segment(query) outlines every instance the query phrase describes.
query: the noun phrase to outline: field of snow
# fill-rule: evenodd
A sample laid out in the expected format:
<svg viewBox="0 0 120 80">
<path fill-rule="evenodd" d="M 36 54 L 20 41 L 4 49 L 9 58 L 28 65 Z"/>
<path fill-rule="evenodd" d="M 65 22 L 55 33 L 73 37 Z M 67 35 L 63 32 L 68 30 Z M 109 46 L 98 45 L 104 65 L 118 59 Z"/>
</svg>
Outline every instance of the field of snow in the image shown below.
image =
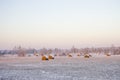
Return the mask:
<svg viewBox="0 0 120 80">
<path fill-rule="evenodd" d="M 20 58 L 12 57 L 14 58 L 6 57 L 0 57 L 0 80 L 120 80 L 120 56 L 108 56 L 110 57 L 104 56 L 100 56 L 102 57 L 93 57 L 86 59 L 83 57 L 57 57 L 53 60 L 46 61 L 42 61 L 40 57 L 30 57 Z"/>
</svg>

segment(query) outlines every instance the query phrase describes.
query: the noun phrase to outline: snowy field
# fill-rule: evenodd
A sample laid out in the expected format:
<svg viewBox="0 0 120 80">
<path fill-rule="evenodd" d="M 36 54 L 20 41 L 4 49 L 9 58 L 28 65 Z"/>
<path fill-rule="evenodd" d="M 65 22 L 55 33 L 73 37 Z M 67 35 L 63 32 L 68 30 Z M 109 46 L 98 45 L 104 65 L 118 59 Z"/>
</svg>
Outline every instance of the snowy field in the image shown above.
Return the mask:
<svg viewBox="0 0 120 80">
<path fill-rule="evenodd" d="M 40 57 L 28 57 L 24 58 L 8 57 L 0 57 L 0 80 L 120 80 L 120 56 L 108 56 L 110 57 L 104 56 L 100 56 L 102 57 L 93 57 L 86 59 L 83 57 L 70 57 L 72 58 L 66 57 L 57 57 L 53 60 L 46 61 L 42 61 Z"/>
</svg>

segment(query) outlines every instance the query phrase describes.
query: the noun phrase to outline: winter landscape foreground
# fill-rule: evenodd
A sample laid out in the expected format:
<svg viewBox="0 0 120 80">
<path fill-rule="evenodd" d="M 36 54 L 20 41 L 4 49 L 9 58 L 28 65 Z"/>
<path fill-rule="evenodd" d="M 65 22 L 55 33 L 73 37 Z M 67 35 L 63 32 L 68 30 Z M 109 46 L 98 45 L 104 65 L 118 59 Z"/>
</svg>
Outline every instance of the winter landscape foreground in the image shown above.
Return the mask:
<svg viewBox="0 0 120 80">
<path fill-rule="evenodd" d="M 4 57 L 0 57 L 0 80 L 120 80 L 120 57 L 118 54 L 117 56 L 113 55 L 111 56 L 97 56 L 89 58 L 85 58 L 81 56 L 77 57 L 69 57 L 65 56 L 61 57 L 55 57 L 55 59 L 54 60 L 44 61 L 41 60 L 40 56 L 38 57 Z"/>
</svg>

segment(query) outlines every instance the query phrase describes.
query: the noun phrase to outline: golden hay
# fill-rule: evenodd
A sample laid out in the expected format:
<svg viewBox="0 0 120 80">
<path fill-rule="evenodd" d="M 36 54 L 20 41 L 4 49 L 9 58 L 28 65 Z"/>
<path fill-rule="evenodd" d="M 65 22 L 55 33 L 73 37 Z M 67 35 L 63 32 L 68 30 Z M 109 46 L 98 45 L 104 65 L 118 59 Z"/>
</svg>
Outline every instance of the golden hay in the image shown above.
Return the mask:
<svg viewBox="0 0 120 80">
<path fill-rule="evenodd" d="M 34 55 L 37 56 L 39 56 L 39 54 Z"/>
<path fill-rule="evenodd" d="M 35 56 L 39 56 L 39 54 L 38 53 L 34 53 Z"/>
<path fill-rule="evenodd" d="M 91 56 L 87 55 L 84 55 L 84 58 L 89 58 Z"/>
<path fill-rule="evenodd" d="M 72 57 L 71 53 L 70 55 L 69 53 L 68 57 Z"/>
<path fill-rule="evenodd" d="M 48 57 L 49 59 L 53 59 L 55 58 L 51 55 L 49 55 Z"/>
<path fill-rule="evenodd" d="M 42 60 L 47 60 L 49 59 L 45 56 L 42 56 Z"/>
<path fill-rule="evenodd" d="M 80 54 L 77 54 L 77 56 L 80 56 Z"/>
<path fill-rule="evenodd" d="M 107 53 L 106 56 L 111 56 L 111 55 Z"/>
</svg>

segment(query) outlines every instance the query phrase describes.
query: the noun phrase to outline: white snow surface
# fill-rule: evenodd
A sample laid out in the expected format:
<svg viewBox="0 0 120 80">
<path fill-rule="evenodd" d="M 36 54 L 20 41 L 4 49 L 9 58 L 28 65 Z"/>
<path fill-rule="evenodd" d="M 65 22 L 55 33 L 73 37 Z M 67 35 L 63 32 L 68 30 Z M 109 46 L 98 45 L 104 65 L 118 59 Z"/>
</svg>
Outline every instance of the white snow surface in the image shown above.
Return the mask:
<svg viewBox="0 0 120 80">
<path fill-rule="evenodd" d="M 32 62 L 32 60 L 25 62 L 21 62 L 16 60 L 15 62 L 4 62 L 6 63 L 0 62 L 0 80 L 120 80 L 120 56 L 111 56 L 109 57 L 105 56 L 97 57 L 93 57 L 86 59 L 83 57 L 70 57 L 70 58 L 66 56 L 67 57 L 57 57 L 53 60 L 46 61 L 42 61 L 40 57 L 38 59 L 36 56 L 37 60 Z M 35 59 L 34 57 L 33 60 Z"/>
</svg>

